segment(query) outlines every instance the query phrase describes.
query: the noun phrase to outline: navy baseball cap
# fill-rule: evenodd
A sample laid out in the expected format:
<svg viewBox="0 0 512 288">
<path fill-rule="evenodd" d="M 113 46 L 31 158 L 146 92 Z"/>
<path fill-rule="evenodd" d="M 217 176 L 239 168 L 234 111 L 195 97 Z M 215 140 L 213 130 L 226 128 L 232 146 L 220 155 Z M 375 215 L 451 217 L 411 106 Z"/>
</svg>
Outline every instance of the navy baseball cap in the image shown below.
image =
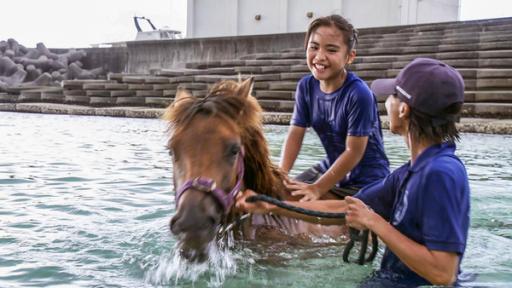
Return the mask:
<svg viewBox="0 0 512 288">
<path fill-rule="evenodd" d="M 372 82 L 371 89 L 377 96 L 385 96 L 396 94 L 401 100 L 405 102 L 411 107 L 433 118 L 435 124 L 443 124 L 447 122 L 458 121 L 458 116 L 442 112 L 452 104 L 464 102 L 464 82 L 462 77 L 459 72 L 452 67 L 438 60 L 427 58 L 416 58 L 404 67 L 394 79 L 379 79 Z"/>
</svg>

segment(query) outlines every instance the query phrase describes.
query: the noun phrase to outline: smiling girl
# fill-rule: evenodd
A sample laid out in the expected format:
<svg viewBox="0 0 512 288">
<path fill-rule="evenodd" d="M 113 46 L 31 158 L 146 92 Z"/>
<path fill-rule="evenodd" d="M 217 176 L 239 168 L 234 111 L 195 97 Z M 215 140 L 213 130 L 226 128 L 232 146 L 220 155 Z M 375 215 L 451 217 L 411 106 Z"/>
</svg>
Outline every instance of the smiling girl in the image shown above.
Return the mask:
<svg viewBox="0 0 512 288">
<path fill-rule="evenodd" d="M 357 40 L 357 32 L 347 20 L 337 14 L 314 20 L 310 25 L 306 34 L 305 42 L 307 61 L 311 74 L 304 77 L 299 81 L 296 92 L 294 110 L 287 138 L 284 144 L 280 166 L 286 174 L 290 171 L 300 151 L 307 127 L 312 127 L 319 137 L 327 156 L 320 162 L 297 176 L 295 180 L 288 180 L 286 184 L 292 191 L 293 196 L 302 197 L 300 201 L 341 197 L 354 194 L 360 187 L 383 178 L 389 174 L 389 163 L 384 152 L 380 122 L 376 100 L 366 83 L 345 67 L 354 61 L 356 54 L 355 47 Z"/>
</svg>

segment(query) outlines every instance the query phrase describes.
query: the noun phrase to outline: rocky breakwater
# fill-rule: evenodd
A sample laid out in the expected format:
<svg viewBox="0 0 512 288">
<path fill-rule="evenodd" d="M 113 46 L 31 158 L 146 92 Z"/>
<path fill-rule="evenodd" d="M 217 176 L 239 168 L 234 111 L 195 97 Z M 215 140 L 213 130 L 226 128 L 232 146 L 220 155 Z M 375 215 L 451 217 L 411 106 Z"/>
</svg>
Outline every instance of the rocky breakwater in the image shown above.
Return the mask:
<svg viewBox="0 0 512 288">
<path fill-rule="evenodd" d="M 14 39 L 10 39 L 0 41 L 0 102 L 47 101 L 58 100 L 64 97 L 60 85 L 63 80 L 80 79 L 92 79 L 105 78 L 107 71 L 102 67 L 91 69 L 84 69 L 81 60 L 87 56 L 84 50 L 71 49 L 64 53 L 53 53 L 42 43 L 38 43 L 35 48 L 28 48 L 19 43 Z M 46 99 L 41 99 L 46 95 Z"/>
</svg>

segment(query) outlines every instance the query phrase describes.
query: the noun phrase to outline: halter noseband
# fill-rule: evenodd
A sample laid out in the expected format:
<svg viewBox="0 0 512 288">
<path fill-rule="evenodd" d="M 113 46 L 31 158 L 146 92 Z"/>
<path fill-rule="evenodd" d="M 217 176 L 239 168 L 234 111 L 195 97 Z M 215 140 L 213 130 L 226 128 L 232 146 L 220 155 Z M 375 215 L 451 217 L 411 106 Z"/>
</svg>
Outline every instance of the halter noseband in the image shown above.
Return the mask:
<svg viewBox="0 0 512 288">
<path fill-rule="evenodd" d="M 193 179 L 188 180 L 177 190 L 175 200 L 176 206 L 177 206 L 181 197 L 187 190 L 192 188 L 206 193 L 211 193 L 212 195 L 222 206 L 225 214 L 227 214 L 234 202 L 237 195 L 241 188 L 244 175 L 244 151 L 242 147 L 237 157 L 237 181 L 235 185 L 228 194 L 222 189 L 217 187 L 216 183 L 213 179 L 204 177 L 197 177 Z"/>
</svg>

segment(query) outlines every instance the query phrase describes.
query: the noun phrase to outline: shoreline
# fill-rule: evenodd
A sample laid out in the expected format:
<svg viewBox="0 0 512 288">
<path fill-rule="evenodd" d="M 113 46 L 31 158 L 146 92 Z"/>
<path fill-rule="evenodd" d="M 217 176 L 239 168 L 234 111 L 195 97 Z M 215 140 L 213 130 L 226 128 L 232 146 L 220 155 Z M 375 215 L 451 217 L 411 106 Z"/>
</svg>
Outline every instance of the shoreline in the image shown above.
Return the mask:
<svg viewBox="0 0 512 288">
<path fill-rule="evenodd" d="M 130 118 L 159 118 L 165 109 L 161 108 L 135 107 L 93 107 L 76 105 L 49 103 L 0 103 L 0 112 L 11 112 L 30 113 L 53 114 L 92 116 L 121 117 Z M 500 134 L 512 134 L 512 119 L 476 118 L 465 117 L 457 124 L 460 132 L 469 133 Z M 284 125 L 288 125 L 291 117 L 291 113 L 279 112 L 264 112 L 263 118 L 264 124 Z M 381 116 L 383 129 L 388 129 L 389 123 L 386 116 Z"/>
</svg>

